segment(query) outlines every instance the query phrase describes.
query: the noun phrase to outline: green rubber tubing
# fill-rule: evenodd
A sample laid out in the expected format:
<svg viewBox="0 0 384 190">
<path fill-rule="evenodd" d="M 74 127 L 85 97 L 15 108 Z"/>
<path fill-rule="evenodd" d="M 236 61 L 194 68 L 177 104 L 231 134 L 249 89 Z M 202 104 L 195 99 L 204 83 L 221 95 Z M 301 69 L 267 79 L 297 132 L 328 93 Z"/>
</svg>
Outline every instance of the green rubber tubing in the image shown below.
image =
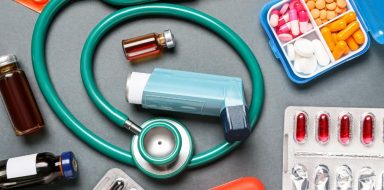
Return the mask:
<svg viewBox="0 0 384 190">
<path fill-rule="evenodd" d="M 89 36 L 84 46 L 81 61 L 82 77 L 88 93 L 95 104 L 106 116 L 119 126 L 123 126 L 124 122 L 128 119 L 128 116 L 116 109 L 105 100 L 95 85 L 92 70 L 92 63 L 93 55 L 98 43 L 109 30 L 126 20 L 144 16 L 157 16 L 162 15 L 180 18 L 197 23 L 215 32 L 229 43 L 237 52 L 241 56 L 249 71 L 253 85 L 252 94 L 252 100 L 249 109 L 249 116 L 250 124 L 253 130 L 261 112 L 262 106 L 264 99 L 264 84 L 262 74 L 257 60 L 250 49 L 240 37 L 228 27 L 218 20 L 202 12 L 184 6 L 169 4 L 159 4 L 161 3 L 136 6 L 122 9 L 111 14 L 101 21 L 93 30 Z M 104 140 L 85 127 L 66 107 L 58 95 L 51 81 L 46 67 L 45 50 L 46 36 L 50 25 L 57 12 L 71 0 L 52 0 L 45 8 L 38 19 L 33 33 L 32 46 L 32 59 L 35 75 L 39 86 L 46 100 L 52 109 L 62 121 L 73 133 L 90 146 L 102 153 L 116 160 L 129 165 L 135 165 L 132 156 L 131 152 L 116 146 Z M 190 168 L 201 166 L 214 161 L 222 157 L 238 146 L 240 142 L 232 143 L 224 142 L 208 150 L 195 155 L 188 166 Z M 130 5 L 129 1 L 107 0 L 103 0 L 114 5 Z"/>
<path fill-rule="evenodd" d="M 112 5 L 117 6 L 129 6 L 133 5 L 146 3 L 158 1 L 159 0 L 102 0 L 105 2 Z"/>
</svg>

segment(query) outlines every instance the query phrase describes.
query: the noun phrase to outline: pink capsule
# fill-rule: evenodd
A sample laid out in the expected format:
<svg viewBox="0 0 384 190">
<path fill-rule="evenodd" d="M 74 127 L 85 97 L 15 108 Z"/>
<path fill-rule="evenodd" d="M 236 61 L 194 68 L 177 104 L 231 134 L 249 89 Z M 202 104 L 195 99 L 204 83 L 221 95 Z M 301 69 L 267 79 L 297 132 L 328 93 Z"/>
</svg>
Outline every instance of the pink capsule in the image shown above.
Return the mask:
<svg viewBox="0 0 384 190">
<path fill-rule="evenodd" d="M 305 10 L 302 4 L 298 1 L 296 3 L 295 2 L 293 6 L 294 8 L 295 9 L 299 12 Z"/>
<path fill-rule="evenodd" d="M 280 41 L 284 42 L 288 42 L 292 40 L 293 38 L 293 36 L 291 34 L 287 33 L 281 33 L 283 34 L 278 34 L 278 37 Z"/>
<path fill-rule="evenodd" d="M 291 0 L 289 4 L 289 9 L 295 9 L 295 4 L 300 1 L 298 0 Z"/>
<path fill-rule="evenodd" d="M 287 23 L 289 24 L 289 16 L 290 15 L 286 14 L 284 15 L 279 18 L 277 27 L 279 27 Z M 290 28 L 290 25 L 289 26 Z"/>
<path fill-rule="evenodd" d="M 289 22 L 289 14 L 287 13 L 283 15 L 282 18 L 287 22 Z"/>
<path fill-rule="evenodd" d="M 280 14 L 283 15 L 287 12 L 289 7 L 289 3 L 285 3 L 281 8 L 280 10 Z"/>
<path fill-rule="evenodd" d="M 270 24 L 272 27 L 276 27 L 278 25 L 279 17 L 280 12 L 278 10 L 274 9 L 275 10 L 272 10 L 270 18 Z"/>
<path fill-rule="evenodd" d="M 297 35 L 292 35 L 293 39 L 294 39 L 300 36 L 302 34 L 300 33 Z"/>
<path fill-rule="evenodd" d="M 298 15 L 296 9 L 292 9 L 290 10 L 289 11 L 290 23 L 291 27 L 291 31 L 292 35 L 296 36 L 300 34 L 299 24 Z"/>
<path fill-rule="evenodd" d="M 287 23 L 281 26 L 277 29 L 277 34 L 288 33 L 290 33 L 291 29 L 289 24 Z"/>
<path fill-rule="evenodd" d="M 308 26 L 307 28 L 309 18 L 307 12 L 303 10 L 299 12 L 299 24 L 300 32 L 302 33 L 306 33 L 308 28 Z"/>
<path fill-rule="evenodd" d="M 287 23 L 287 21 L 283 18 L 285 17 L 280 17 L 278 21 L 278 23 L 276 27 L 279 27 Z"/>
</svg>

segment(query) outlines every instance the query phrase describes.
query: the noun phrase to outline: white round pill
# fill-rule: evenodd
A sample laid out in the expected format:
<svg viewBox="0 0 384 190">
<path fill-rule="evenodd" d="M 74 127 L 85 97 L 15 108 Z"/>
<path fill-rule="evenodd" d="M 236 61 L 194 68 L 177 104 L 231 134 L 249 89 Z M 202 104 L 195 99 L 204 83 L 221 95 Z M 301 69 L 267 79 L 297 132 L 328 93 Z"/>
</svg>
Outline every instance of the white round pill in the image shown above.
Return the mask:
<svg viewBox="0 0 384 190">
<path fill-rule="evenodd" d="M 299 62 L 297 62 L 295 61 L 299 59 L 303 59 L 305 58 L 297 54 L 295 54 L 295 58 L 293 62 L 295 71 L 299 73 L 302 73 L 301 68 L 300 60 Z"/>
<path fill-rule="evenodd" d="M 294 67 L 297 72 L 307 75 L 313 74 L 316 71 L 317 67 L 317 60 L 315 56 L 311 56 L 313 57 L 297 57 L 295 58 Z"/>
<path fill-rule="evenodd" d="M 295 62 L 294 63 L 294 70 L 299 73 L 303 73 L 301 71 L 301 65 Z"/>
<path fill-rule="evenodd" d="M 294 45 L 295 51 L 298 54 L 304 57 L 312 57 L 314 52 L 314 48 L 312 42 L 310 40 L 303 38 L 301 38 L 297 40 Z"/>
<path fill-rule="evenodd" d="M 292 44 L 288 44 L 287 47 L 287 51 L 288 57 L 290 61 L 294 61 L 295 59 L 295 52 L 294 45 Z"/>
</svg>

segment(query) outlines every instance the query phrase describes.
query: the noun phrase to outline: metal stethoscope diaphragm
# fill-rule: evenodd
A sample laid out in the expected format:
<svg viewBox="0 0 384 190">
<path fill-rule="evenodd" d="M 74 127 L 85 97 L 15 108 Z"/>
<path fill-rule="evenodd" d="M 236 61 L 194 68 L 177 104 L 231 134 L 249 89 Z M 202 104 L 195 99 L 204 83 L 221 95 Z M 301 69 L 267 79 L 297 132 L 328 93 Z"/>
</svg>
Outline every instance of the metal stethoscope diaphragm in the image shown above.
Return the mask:
<svg viewBox="0 0 384 190">
<path fill-rule="evenodd" d="M 168 178 L 178 174 L 186 167 L 193 155 L 193 148 L 192 138 L 188 130 L 180 123 L 174 120 L 166 118 L 156 118 L 147 121 L 141 125 L 142 129 L 140 134 L 133 137 L 131 144 L 131 149 L 136 166 L 143 172 L 148 175 L 155 178 Z"/>
</svg>

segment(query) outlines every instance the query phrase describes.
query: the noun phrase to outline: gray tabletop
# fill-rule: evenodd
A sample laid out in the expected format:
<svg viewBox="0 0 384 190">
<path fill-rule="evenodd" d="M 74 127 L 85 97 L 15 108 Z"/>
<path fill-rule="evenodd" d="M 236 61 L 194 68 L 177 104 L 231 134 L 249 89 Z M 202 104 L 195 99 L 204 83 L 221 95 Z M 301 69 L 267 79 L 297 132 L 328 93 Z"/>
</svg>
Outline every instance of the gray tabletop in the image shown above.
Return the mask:
<svg viewBox="0 0 384 190">
<path fill-rule="evenodd" d="M 268 189 L 281 189 L 283 122 L 283 114 L 286 107 L 292 105 L 366 107 L 384 107 L 383 93 L 384 48 L 374 42 L 367 53 L 329 73 L 308 85 L 298 86 L 289 81 L 280 63 L 274 57 L 269 48 L 267 40 L 258 18 L 261 9 L 268 0 L 205 0 L 185 1 L 181 4 L 203 11 L 221 20 L 236 31 L 251 48 L 258 59 L 264 76 L 266 89 L 263 111 L 256 129 L 250 138 L 228 156 L 212 164 L 185 172 L 171 180 L 160 181 L 149 178 L 136 169 L 117 162 L 95 151 L 75 137 L 55 115 L 44 100 L 35 80 L 31 63 L 30 47 L 32 33 L 38 14 L 10 0 L 0 0 L 0 54 L 16 54 L 26 72 L 46 121 L 46 129 L 37 134 L 26 137 L 16 137 L 11 127 L 4 108 L 0 108 L 0 152 L 0 159 L 46 151 L 58 154 L 67 150 L 73 151 L 79 160 L 80 174 L 78 180 L 71 182 L 60 182 L 53 185 L 43 186 L 28 189 L 91 189 L 108 169 L 116 167 L 122 169 L 146 189 L 206 189 L 243 176 L 255 176 L 262 180 Z M 150 72 L 157 67 L 242 77 L 245 82 L 245 88 L 249 101 L 251 85 L 245 66 L 237 55 L 227 44 L 210 32 L 196 25 L 184 21 L 165 18 L 145 18 L 120 25 L 107 35 L 99 46 L 94 61 L 97 84 L 108 101 L 119 109 L 128 114 L 139 124 L 161 112 L 145 110 L 126 103 L 124 97 L 126 77 L 131 71 Z M 47 45 L 47 58 L 50 75 L 61 98 L 74 115 L 92 131 L 116 145 L 129 149 L 131 136 L 128 132 L 118 128 L 99 112 L 89 99 L 81 81 L 79 63 L 82 47 L 91 29 L 103 18 L 117 9 L 101 2 L 100 1 L 75 1 L 61 11 L 50 29 Z M 177 42 L 177 47 L 174 51 L 165 53 L 161 58 L 135 65 L 128 63 L 123 56 L 120 43 L 122 39 L 152 32 L 160 32 L 168 28 L 173 29 Z M 204 117 L 167 113 L 166 115 L 174 117 L 186 124 L 192 133 L 196 147 L 196 152 L 201 152 L 215 145 L 223 140 L 223 132 L 217 118 Z"/>
</svg>

